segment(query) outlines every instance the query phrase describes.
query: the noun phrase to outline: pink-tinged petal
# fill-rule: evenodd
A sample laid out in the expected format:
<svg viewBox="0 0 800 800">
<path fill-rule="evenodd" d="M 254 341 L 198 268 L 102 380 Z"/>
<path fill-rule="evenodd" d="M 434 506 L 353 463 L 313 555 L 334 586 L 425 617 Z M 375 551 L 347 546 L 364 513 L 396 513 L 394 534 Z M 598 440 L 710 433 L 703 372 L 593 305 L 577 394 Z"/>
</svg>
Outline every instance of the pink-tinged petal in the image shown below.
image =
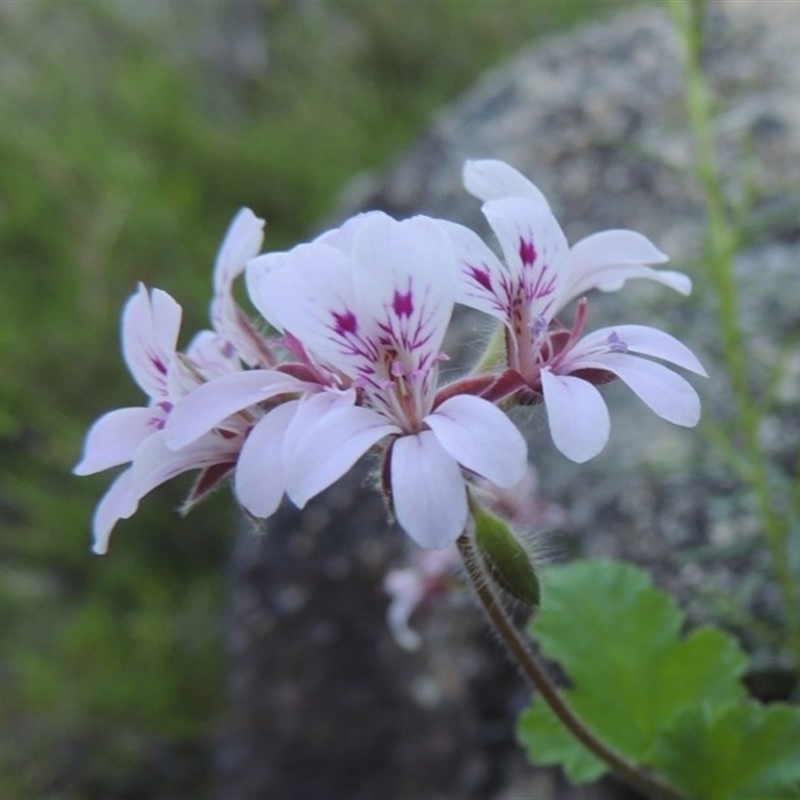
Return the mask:
<svg viewBox="0 0 800 800">
<path fill-rule="evenodd" d="M 558 223 L 546 205 L 527 198 L 504 198 L 484 203 L 483 211 L 497 237 L 503 251 L 511 282 L 508 293 L 512 303 L 522 303 L 527 307 L 529 319 L 532 323 L 538 317 L 549 322 L 559 304 L 568 265 L 568 246 L 567 241 Z"/>
<path fill-rule="evenodd" d="M 541 381 L 549 427 L 554 444 L 565 456 L 578 463 L 582 463 L 596 456 L 606 446 L 610 431 L 610 421 L 607 407 L 599 391 L 587 381 L 568 375 L 557 375 L 546 369 L 541 372 Z"/>
<path fill-rule="evenodd" d="M 546 199 L 542 192 L 528 179 L 518 171 L 506 163 L 498 160 L 487 159 L 466 161 L 463 170 L 464 185 L 468 192 L 484 202 L 505 197 L 526 197 L 548 205 Z"/>
<path fill-rule="evenodd" d="M 264 220 L 260 219 L 248 208 L 242 208 L 234 217 L 227 231 L 216 259 L 214 270 L 214 286 L 215 294 L 229 294 L 233 281 L 243 272 L 248 261 L 258 254 L 263 241 Z"/>
<path fill-rule="evenodd" d="M 700 398 L 690 383 L 681 376 L 661 364 L 624 353 L 607 353 L 581 363 L 589 368 L 603 369 L 613 373 L 621 380 L 655 413 L 662 418 L 672 423 L 686 427 L 693 427 L 699 422 L 701 410 Z"/>
<path fill-rule="evenodd" d="M 464 530 L 468 514 L 466 490 L 459 465 L 444 449 L 433 431 L 423 431 L 417 434 L 399 437 L 392 445 L 390 470 L 391 478 L 392 503 L 397 521 L 409 536 L 422 547 L 429 549 L 442 549 L 452 544 Z"/>
<path fill-rule="evenodd" d="M 234 480 L 235 495 L 243 507 L 255 517 L 267 518 L 277 510 L 283 496 L 286 482 L 281 454 L 284 437 L 287 428 L 298 408 L 299 401 L 289 401 L 268 412 L 251 431 L 242 448 L 237 465 Z"/>
<path fill-rule="evenodd" d="M 704 377 L 708 377 L 705 369 L 692 351 L 676 338 L 660 330 L 648 326 L 634 325 L 621 325 L 599 329 L 589 334 L 579 341 L 568 355 L 566 360 L 572 365 L 590 359 L 599 352 L 618 352 L 623 351 L 641 354 L 664 360 Z M 573 366 L 569 371 L 575 371 Z"/>
<path fill-rule="evenodd" d="M 122 346 L 124 359 L 131 373 L 144 392 L 151 398 L 161 398 L 167 396 L 166 379 L 169 363 L 174 356 L 181 320 L 182 309 L 172 297 L 165 292 L 155 289 L 149 295 L 144 285 L 140 284 L 137 293 L 130 298 L 123 309 L 122 322 Z"/>
<path fill-rule="evenodd" d="M 466 395 L 457 395 L 443 402 L 425 421 L 448 454 L 464 467 L 503 488 L 513 487 L 525 476 L 527 464 L 527 445 L 520 432 L 507 416 L 490 402 L 477 397 Z"/>
<path fill-rule="evenodd" d="M 100 417 L 92 426 L 86 436 L 83 457 L 73 470 L 75 475 L 89 475 L 131 461 L 138 447 L 144 439 L 163 427 L 166 412 L 160 408 L 133 407 L 113 410 Z"/>
<path fill-rule="evenodd" d="M 277 259 L 272 254 L 250 262 L 247 272 L 248 286 L 254 303 L 269 322 L 280 330 L 290 333 L 300 341 L 308 353 L 349 375 L 360 366 L 374 362 L 374 354 L 369 352 L 369 344 L 365 339 L 372 331 L 368 320 L 364 319 L 357 304 L 355 289 L 352 282 L 349 257 L 334 247 L 321 243 L 302 244 Z M 372 264 L 376 270 L 380 265 Z"/>
<path fill-rule="evenodd" d="M 282 453 L 286 477 L 286 493 L 299 508 L 303 508 L 309 500 L 344 475 L 369 448 L 388 435 L 400 432 L 398 427 L 387 422 L 386 418 L 374 411 L 363 407 L 336 405 L 303 428 L 299 421 L 308 418 L 299 410 L 284 440 Z"/>
<path fill-rule="evenodd" d="M 509 298 L 504 288 L 508 283 L 508 274 L 506 269 L 488 246 L 471 230 L 461 225 L 443 220 L 436 221 L 449 237 L 454 247 L 456 259 L 460 271 L 456 294 L 456 302 L 486 313 L 504 321 L 510 318 Z"/>
<path fill-rule="evenodd" d="M 359 322 L 369 326 L 366 335 L 376 340 L 386 341 L 389 349 L 397 349 L 408 356 L 410 363 L 403 364 L 406 369 L 428 368 L 438 355 L 452 312 L 456 294 L 457 268 L 454 249 L 449 238 L 433 219 L 421 216 L 399 222 L 384 214 L 372 216 L 360 227 L 352 243 L 352 280 L 358 299 Z"/>
<path fill-rule="evenodd" d="M 138 498 L 133 488 L 133 469 L 129 468 L 120 474 L 111 485 L 97 506 L 93 519 L 93 544 L 92 549 L 94 553 L 101 555 L 107 552 L 109 539 L 112 531 L 117 522 L 122 519 L 126 519 L 133 515 L 138 506 Z"/>
<path fill-rule="evenodd" d="M 222 376 L 201 385 L 180 400 L 172 410 L 165 425 L 166 442 L 170 448 L 177 450 L 186 446 L 214 428 L 229 416 L 277 395 L 305 391 L 309 385 L 286 374 L 270 370 L 251 370 Z"/>
<path fill-rule="evenodd" d="M 570 257 L 569 283 L 563 299 L 564 304 L 592 289 L 609 292 L 619 290 L 629 278 L 642 278 L 659 282 L 687 296 L 691 291 L 691 280 L 686 274 L 670 270 L 655 270 L 646 265 L 665 263 L 669 259 L 643 235 L 629 230 L 607 230 L 589 236 L 579 241 L 571 248 Z"/>
<path fill-rule="evenodd" d="M 241 364 L 231 343 L 216 332 L 205 330 L 195 335 L 186 350 L 185 357 L 200 374 L 208 380 L 228 374 L 241 372 Z M 175 388 L 180 392 L 179 396 L 185 394 L 197 385 L 197 380 L 192 384 L 184 384 L 180 376 L 181 386 Z"/>
<path fill-rule="evenodd" d="M 242 442 L 241 438 L 229 439 L 210 434 L 177 451 L 172 450 L 166 446 L 162 431 L 146 439 L 137 451 L 133 463 L 133 490 L 138 500 L 163 483 L 189 470 L 202 469 L 218 464 L 232 463 L 236 461 Z"/>
</svg>

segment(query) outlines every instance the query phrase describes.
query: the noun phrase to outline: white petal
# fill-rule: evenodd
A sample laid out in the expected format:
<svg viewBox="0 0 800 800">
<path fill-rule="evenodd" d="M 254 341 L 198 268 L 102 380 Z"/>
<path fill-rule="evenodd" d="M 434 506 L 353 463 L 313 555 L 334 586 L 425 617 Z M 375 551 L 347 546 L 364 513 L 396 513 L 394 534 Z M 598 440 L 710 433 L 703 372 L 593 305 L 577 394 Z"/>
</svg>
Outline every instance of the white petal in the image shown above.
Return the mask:
<svg viewBox="0 0 800 800">
<path fill-rule="evenodd" d="M 375 211 L 368 211 L 356 215 L 350 218 L 338 228 L 327 231 L 317 237 L 314 241 L 327 244 L 334 247 L 347 255 L 351 254 L 353 240 L 355 235 L 364 223 L 372 217 L 377 216 L 386 216 L 385 212 Z"/>
<path fill-rule="evenodd" d="M 665 263 L 669 258 L 642 235 L 630 230 L 608 230 L 588 236 L 576 243 L 570 250 L 570 280 L 563 300 L 564 304 L 594 288 L 604 291 L 615 291 L 621 288 L 629 278 L 644 278 L 664 284 L 685 295 L 691 293 L 691 280 L 686 274 L 669 270 L 655 270 L 646 265 Z"/>
<path fill-rule="evenodd" d="M 170 447 L 177 450 L 194 441 L 209 431 L 229 416 L 269 398 L 282 394 L 303 391 L 308 385 L 286 374 L 271 370 L 250 370 L 222 376 L 201 385 L 180 400 L 170 413 L 165 426 L 166 441 Z"/>
<path fill-rule="evenodd" d="M 527 445 L 520 432 L 506 415 L 491 403 L 480 398 L 468 395 L 457 395 L 443 402 L 425 421 L 447 453 L 464 467 L 503 488 L 513 487 L 525 476 L 527 463 Z"/>
<path fill-rule="evenodd" d="M 558 223 L 546 205 L 526 198 L 504 198 L 485 203 L 482 210 L 499 240 L 513 283 L 520 288 L 513 290 L 530 309 L 531 320 L 538 315 L 550 320 L 558 307 L 569 263 L 567 241 Z"/>
<path fill-rule="evenodd" d="M 286 476 L 287 494 L 298 507 L 302 508 L 313 497 L 344 475 L 368 449 L 389 434 L 398 433 L 399 429 L 376 412 L 362 407 L 336 405 L 330 410 L 324 411 L 311 420 L 311 414 L 302 413 L 300 409 L 286 434 L 282 453 Z"/>
<path fill-rule="evenodd" d="M 456 260 L 460 271 L 456 295 L 456 302 L 491 315 L 503 321 L 510 319 L 509 298 L 503 287 L 508 284 L 508 272 L 490 248 L 471 230 L 461 225 L 443 220 L 436 220 L 440 226 L 450 238 L 455 250 Z"/>
<path fill-rule="evenodd" d="M 288 426 L 297 410 L 300 401 L 289 401 L 268 412 L 252 430 L 245 441 L 238 459 L 234 480 L 235 496 L 248 512 L 259 518 L 267 518 L 277 510 L 285 489 L 285 476 L 281 454 L 284 435 Z"/>
<path fill-rule="evenodd" d="M 397 521 L 410 537 L 422 547 L 430 549 L 440 549 L 451 545 L 462 533 L 467 521 L 468 510 L 464 480 L 457 462 L 446 452 L 432 431 L 423 431 L 418 434 L 399 437 L 393 444 L 391 452 L 391 473 L 392 503 Z"/>
<path fill-rule="evenodd" d="M 258 254 L 263 241 L 264 220 L 260 219 L 248 208 L 242 208 L 233 219 L 227 231 L 217 257 L 214 270 L 214 288 L 216 294 L 228 294 L 236 277 L 242 273 L 248 261 Z"/>
<path fill-rule="evenodd" d="M 546 199 L 542 192 L 529 180 L 517 170 L 506 163 L 498 160 L 487 159 L 466 161 L 463 170 L 463 179 L 466 190 L 481 200 L 486 201 L 506 197 L 527 197 L 547 205 Z"/>
<path fill-rule="evenodd" d="M 158 432 L 143 442 L 136 454 L 133 463 L 133 489 L 137 498 L 141 498 L 158 486 L 184 472 L 195 469 L 200 469 L 215 465 L 235 462 L 242 443 L 240 438 L 234 439 L 224 439 L 213 434 L 209 434 L 178 451 L 172 450 L 166 446 L 162 432 Z"/>
<path fill-rule="evenodd" d="M 546 369 L 541 372 L 541 381 L 549 427 L 555 445 L 565 456 L 578 463 L 582 463 L 597 455 L 606 446 L 610 431 L 610 421 L 607 407 L 599 391 L 587 381 L 568 375 L 557 375 Z"/>
<path fill-rule="evenodd" d="M 89 475 L 131 461 L 138 447 L 144 439 L 154 433 L 165 416 L 164 412 L 157 408 L 135 407 L 113 410 L 100 417 L 92 426 L 86 436 L 83 456 L 80 462 L 72 471 L 77 475 Z"/>
<path fill-rule="evenodd" d="M 93 519 L 93 545 L 92 550 L 97 554 L 103 554 L 107 552 L 110 535 L 114 527 L 119 520 L 129 518 L 136 510 L 138 506 L 138 498 L 133 489 L 133 470 L 129 468 L 120 474 L 111 485 L 97 506 Z"/>
<path fill-rule="evenodd" d="M 361 365 L 372 363 L 364 340 L 374 335 L 374 324 L 363 317 L 352 281 L 349 257 L 337 249 L 325 243 L 302 244 L 277 258 L 274 253 L 251 261 L 247 269 L 248 288 L 258 309 L 272 325 L 295 336 L 309 353 L 351 376 Z M 373 269 L 380 269 L 382 265 L 372 264 Z"/>
<path fill-rule="evenodd" d="M 206 379 L 210 379 L 241 371 L 242 367 L 236 353 L 232 350 L 230 340 L 224 338 L 216 331 L 204 330 L 195 335 L 186 349 L 186 357 Z M 195 376 L 192 384 L 187 384 L 184 379 L 184 375 L 179 372 L 175 376 L 177 384 L 173 390 L 174 396 L 183 396 L 197 386 L 197 380 Z"/>
<path fill-rule="evenodd" d="M 274 284 L 278 280 L 274 274 L 290 266 L 291 260 L 288 252 L 276 252 L 263 254 L 248 261 L 245 271 L 245 280 L 248 295 L 252 303 L 262 316 L 275 328 L 282 331 L 282 326 L 278 319 L 273 319 L 273 315 L 280 309 L 280 304 L 275 304 L 272 294 Z"/>
<path fill-rule="evenodd" d="M 410 355 L 411 363 L 405 367 L 419 368 L 438 355 L 452 312 L 456 294 L 457 270 L 454 248 L 449 238 L 433 219 L 421 216 L 399 222 L 385 215 L 377 215 L 369 218 L 357 231 L 352 246 L 352 280 L 358 299 L 358 310 L 363 315 L 369 337 L 391 338 L 400 351 Z"/>
<path fill-rule="evenodd" d="M 167 395 L 166 380 L 169 363 L 174 356 L 180 326 L 182 310 L 179 304 L 167 293 L 155 288 L 149 296 L 144 285 L 140 283 L 138 292 L 127 301 L 122 313 L 122 346 L 124 359 L 131 373 L 144 392 L 151 398 L 162 398 Z"/>
<path fill-rule="evenodd" d="M 676 338 L 665 332 L 648 326 L 634 325 L 620 325 L 599 329 L 589 334 L 578 342 L 566 358 L 571 365 L 576 361 L 583 361 L 585 357 L 592 358 L 591 354 L 599 348 L 605 349 L 608 345 L 610 337 L 615 336 L 631 352 L 658 358 L 676 365 L 707 378 L 706 371 L 693 352 Z"/>
<path fill-rule="evenodd" d="M 584 362 L 584 366 L 608 370 L 619 377 L 654 413 L 666 420 L 675 424 L 687 427 L 694 427 L 700 419 L 701 407 L 699 396 L 692 386 L 684 378 L 661 364 L 638 357 L 622 353 L 609 353 Z"/>
</svg>

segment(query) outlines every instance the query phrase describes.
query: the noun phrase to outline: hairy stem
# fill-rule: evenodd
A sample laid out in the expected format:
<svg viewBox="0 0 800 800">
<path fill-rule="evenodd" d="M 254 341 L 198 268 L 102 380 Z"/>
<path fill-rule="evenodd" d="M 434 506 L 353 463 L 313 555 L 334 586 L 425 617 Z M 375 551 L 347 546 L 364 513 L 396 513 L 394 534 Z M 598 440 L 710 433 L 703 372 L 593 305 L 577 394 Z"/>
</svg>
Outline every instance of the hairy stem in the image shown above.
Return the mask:
<svg viewBox="0 0 800 800">
<path fill-rule="evenodd" d="M 608 766 L 618 777 L 656 800 L 687 800 L 684 796 L 658 776 L 653 775 L 632 764 L 594 735 L 568 705 L 537 660 L 496 595 L 471 535 L 465 532 L 456 542 L 468 577 L 489 620 L 503 641 L 513 659 L 559 720 L 585 747 Z"/>
</svg>

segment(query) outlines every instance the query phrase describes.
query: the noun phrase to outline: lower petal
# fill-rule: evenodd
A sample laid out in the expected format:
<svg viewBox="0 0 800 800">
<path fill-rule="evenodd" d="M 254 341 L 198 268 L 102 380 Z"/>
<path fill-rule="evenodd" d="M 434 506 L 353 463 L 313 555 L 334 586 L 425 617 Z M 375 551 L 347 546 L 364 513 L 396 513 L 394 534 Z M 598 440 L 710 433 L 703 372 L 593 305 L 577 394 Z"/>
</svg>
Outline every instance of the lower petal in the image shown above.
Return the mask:
<svg viewBox="0 0 800 800">
<path fill-rule="evenodd" d="M 468 512 L 466 490 L 459 465 L 444 449 L 432 431 L 423 431 L 418 434 L 400 437 L 394 442 L 391 452 L 391 477 L 392 501 L 397 521 L 410 537 L 422 547 L 430 549 L 440 549 L 451 545 L 465 529 Z"/>
<path fill-rule="evenodd" d="M 595 366 L 610 371 L 626 384 L 655 414 L 672 423 L 686 427 L 693 427 L 699 422 L 701 410 L 700 400 L 696 391 L 686 379 L 661 364 L 631 355 L 619 353 L 609 353 L 597 358 L 594 363 L 587 362 L 591 366 Z"/>
<path fill-rule="evenodd" d="M 469 470 L 504 488 L 510 488 L 519 482 L 525 474 L 527 462 L 527 447 L 524 438 L 508 417 L 490 402 L 477 397 L 466 395 L 457 395 L 443 402 L 425 421 L 435 434 L 439 442 L 449 455 Z"/>
<path fill-rule="evenodd" d="M 558 375 L 544 369 L 541 374 L 542 387 L 550 432 L 556 446 L 565 456 L 578 463 L 582 463 L 597 455 L 607 443 L 610 431 L 610 422 L 607 407 L 599 391 L 587 381 L 568 375 Z"/>
<path fill-rule="evenodd" d="M 89 475 L 131 461 L 137 449 L 144 440 L 158 429 L 153 425 L 163 422 L 164 412 L 157 408 L 139 407 L 114 409 L 100 417 L 91 427 L 86 437 L 83 456 L 79 464 L 74 467 L 73 472 L 78 475 Z"/>
<path fill-rule="evenodd" d="M 133 488 L 133 469 L 129 468 L 120 474 L 111 485 L 97 506 L 93 520 L 93 545 L 92 550 L 97 554 L 106 554 L 108 547 L 108 542 L 113 528 L 120 519 L 126 519 L 134 514 L 138 506 L 138 497 Z"/>
<path fill-rule="evenodd" d="M 301 406 L 284 438 L 282 450 L 284 467 L 286 471 L 286 493 L 300 509 L 313 497 L 344 475 L 367 450 L 387 435 L 399 432 L 399 428 L 374 411 L 363 407 L 334 405 L 332 410 L 323 411 L 316 419 L 311 419 Z M 305 402 L 310 403 L 321 396 L 317 395 Z"/>
<path fill-rule="evenodd" d="M 278 509 L 285 487 L 285 478 L 281 454 L 281 450 L 285 432 L 297 409 L 300 401 L 289 401 L 277 407 L 264 416 L 249 434 L 244 444 L 238 460 L 234 481 L 234 488 L 237 499 L 248 512 L 259 518 L 267 518 Z"/>
</svg>

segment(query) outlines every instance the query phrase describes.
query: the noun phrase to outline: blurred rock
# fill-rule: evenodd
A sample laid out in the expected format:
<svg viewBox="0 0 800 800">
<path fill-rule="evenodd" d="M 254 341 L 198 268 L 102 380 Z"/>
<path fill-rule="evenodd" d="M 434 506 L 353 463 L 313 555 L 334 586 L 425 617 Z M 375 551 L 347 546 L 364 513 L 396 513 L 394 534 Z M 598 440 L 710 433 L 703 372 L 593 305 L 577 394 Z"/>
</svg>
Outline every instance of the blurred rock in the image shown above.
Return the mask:
<svg viewBox="0 0 800 800">
<path fill-rule="evenodd" d="M 528 771 L 513 741 L 513 716 L 529 695 L 470 603 L 453 597 L 417 624 L 427 643 L 419 653 L 405 654 L 390 640 L 384 624 L 383 574 L 402 557 L 406 538 L 385 526 L 382 504 L 357 475 L 341 482 L 301 514 L 286 508 L 272 520 L 265 537 L 242 531 L 233 568 L 230 640 L 232 717 L 221 763 L 220 796 L 228 798 L 535 798 L 629 796 L 612 783 L 580 790 L 568 788 L 554 771 Z M 678 42 L 664 13 L 650 6 L 628 8 L 606 21 L 545 42 L 486 75 L 476 87 L 442 112 L 414 147 L 383 176 L 361 176 L 344 196 L 342 216 L 376 206 L 400 217 L 422 212 L 456 219 L 487 233 L 477 202 L 461 189 L 461 167 L 465 158 L 503 158 L 528 175 L 547 194 L 571 241 L 604 228 L 625 227 L 645 233 L 696 279 L 696 295 L 689 301 L 656 286 L 637 286 L 590 300 L 590 327 L 620 321 L 661 326 L 694 346 L 712 375 L 708 382 L 697 381 L 707 418 L 730 416 L 730 392 L 721 371 L 712 299 L 699 268 L 703 215 L 698 191 L 687 173 L 692 150 L 686 129 Z M 776 603 L 752 502 L 721 464 L 707 438 L 656 419 L 625 387 L 610 385 L 612 440 L 602 455 L 586 465 L 572 465 L 552 449 L 540 408 L 528 415 L 532 457 L 540 471 L 542 497 L 568 509 L 569 523 L 548 548 L 559 559 L 581 554 L 614 556 L 650 566 L 657 583 L 677 593 L 694 620 L 716 618 L 724 599 L 763 616 L 775 613 Z M 719 105 L 716 129 L 720 167 L 733 201 L 742 195 L 745 174 L 755 201 L 748 219 L 749 239 L 737 262 L 742 304 L 740 312 L 754 355 L 755 392 L 767 378 L 767 364 L 799 328 L 797 277 L 800 197 L 800 110 L 795 97 L 800 80 L 800 3 L 771 3 L 768 14 L 757 0 L 710 4 L 705 62 Z M 776 461 L 792 471 L 799 441 L 797 367 L 793 360 L 779 387 L 780 413 L 765 426 L 765 441 Z M 749 641 L 757 656 L 774 667 L 778 656 Z M 475 337 L 474 318 L 463 316 L 464 337 Z"/>
</svg>

